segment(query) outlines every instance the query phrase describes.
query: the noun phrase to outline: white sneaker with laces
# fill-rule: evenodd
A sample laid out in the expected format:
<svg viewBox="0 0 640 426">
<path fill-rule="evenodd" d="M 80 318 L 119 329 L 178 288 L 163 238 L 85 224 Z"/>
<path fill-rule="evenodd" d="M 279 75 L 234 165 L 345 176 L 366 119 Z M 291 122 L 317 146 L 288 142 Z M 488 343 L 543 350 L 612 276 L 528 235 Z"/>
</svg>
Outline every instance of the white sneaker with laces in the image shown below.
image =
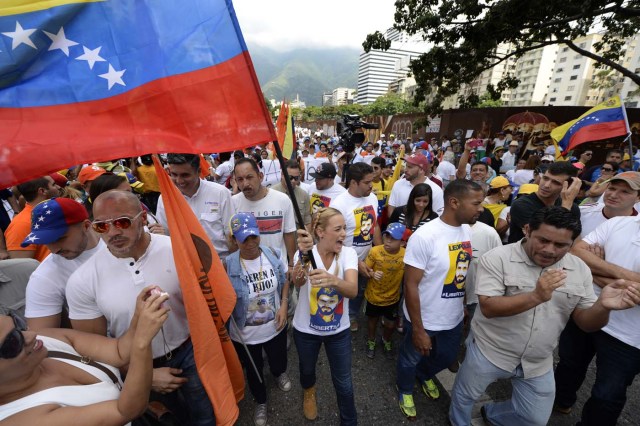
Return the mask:
<svg viewBox="0 0 640 426">
<path fill-rule="evenodd" d="M 265 426 L 267 423 L 267 404 L 258 404 L 255 409 L 254 412 L 254 425 L 257 426 Z"/>
<path fill-rule="evenodd" d="M 292 386 L 291 381 L 289 377 L 286 372 L 284 372 L 278 377 L 276 379 L 278 387 L 284 392 L 286 392 L 290 391 Z"/>
</svg>

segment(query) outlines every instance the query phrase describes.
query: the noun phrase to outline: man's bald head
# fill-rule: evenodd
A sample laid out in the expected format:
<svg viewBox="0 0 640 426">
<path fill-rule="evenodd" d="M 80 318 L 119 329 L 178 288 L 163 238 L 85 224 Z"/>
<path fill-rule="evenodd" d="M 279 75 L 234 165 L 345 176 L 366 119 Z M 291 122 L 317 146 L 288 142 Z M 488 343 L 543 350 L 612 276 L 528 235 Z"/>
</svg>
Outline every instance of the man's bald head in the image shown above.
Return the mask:
<svg viewBox="0 0 640 426">
<path fill-rule="evenodd" d="M 127 191 L 117 190 L 113 189 L 105 192 L 99 195 L 94 201 L 93 205 L 94 217 L 99 212 L 103 205 L 113 203 L 118 204 L 124 207 L 125 205 L 131 208 L 131 212 L 136 213 L 142 210 L 140 202 L 137 196 L 131 192 Z"/>
</svg>

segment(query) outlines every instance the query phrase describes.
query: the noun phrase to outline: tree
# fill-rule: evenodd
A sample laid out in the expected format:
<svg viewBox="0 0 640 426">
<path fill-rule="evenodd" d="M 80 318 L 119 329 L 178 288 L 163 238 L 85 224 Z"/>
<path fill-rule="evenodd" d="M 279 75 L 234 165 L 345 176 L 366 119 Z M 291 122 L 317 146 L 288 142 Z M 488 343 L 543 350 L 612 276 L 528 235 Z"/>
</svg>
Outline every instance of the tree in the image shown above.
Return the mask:
<svg viewBox="0 0 640 426">
<path fill-rule="evenodd" d="M 604 101 L 605 94 L 606 90 L 610 89 L 614 87 L 616 83 L 616 76 L 611 69 L 603 69 L 596 72 L 591 83 L 590 84 L 590 88 L 593 89 L 598 90 L 598 97 L 596 103 Z"/>
<path fill-rule="evenodd" d="M 417 108 L 413 107 L 410 102 L 405 99 L 400 95 L 394 92 L 388 92 L 388 93 L 379 97 L 372 103 L 366 106 L 363 111 L 365 115 L 392 115 L 400 113 L 404 113 L 417 112 Z"/>
<path fill-rule="evenodd" d="M 431 116 L 442 111 L 442 103 L 446 97 L 456 94 L 463 85 L 472 83 L 481 73 L 511 58 L 517 58 L 529 51 L 555 44 L 563 44 L 578 53 L 594 60 L 601 66 L 606 66 L 640 85 L 640 76 L 619 64 L 625 39 L 635 35 L 640 24 L 640 0 L 567 0 L 561 1 L 533 0 L 395 0 L 396 7 L 394 28 L 412 35 L 422 34 L 423 38 L 434 45 L 431 50 L 411 62 L 410 70 L 418 83 L 414 103 L 426 100 L 424 111 Z M 601 41 L 595 44 L 595 53 L 575 45 L 573 40 L 588 34 L 596 23 L 606 31 Z M 379 31 L 368 35 L 363 45 L 366 52 L 372 49 L 388 49 L 392 45 Z M 494 100 L 506 89 L 517 87 L 519 80 L 511 74 L 506 74 L 495 87 L 488 87 Z M 505 53 L 500 53 L 503 46 L 509 46 Z M 480 101 L 476 94 L 475 105 Z"/>
<path fill-rule="evenodd" d="M 487 93 L 480 97 L 479 102 L 477 105 L 478 109 L 479 108 L 500 107 L 503 106 L 503 101 L 500 99 L 493 99 L 490 94 Z"/>
</svg>

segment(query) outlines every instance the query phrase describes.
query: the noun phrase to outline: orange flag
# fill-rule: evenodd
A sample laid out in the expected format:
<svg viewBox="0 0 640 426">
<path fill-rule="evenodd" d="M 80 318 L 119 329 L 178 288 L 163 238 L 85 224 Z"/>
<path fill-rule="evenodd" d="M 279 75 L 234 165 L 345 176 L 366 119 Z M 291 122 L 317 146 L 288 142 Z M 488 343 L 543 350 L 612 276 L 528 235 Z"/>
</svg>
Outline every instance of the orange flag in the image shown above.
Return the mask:
<svg viewBox="0 0 640 426">
<path fill-rule="evenodd" d="M 214 408 L 217 424 L 221 426 L 233 425 L 239 414 L 237 403 L 242 399 L 244 392 L 244 377 L 241 365 L 225 325 L 235 306 L 236 295 L 221 262 L 208 237 L 181 193 L 172 183 L 160 164 L 156 156 L 153 156 L 166 212 L 172 243 L 172 249 L 185 305 L 198 373 Z"/>
<path fill-rule="evenodd" d="M 200 177 L 201 179 L 205 179 L 206 177 L 210 176 L 210 169 L 211 165 L 208 163 L 203 154 L 200 154 Z"/>
</svg>

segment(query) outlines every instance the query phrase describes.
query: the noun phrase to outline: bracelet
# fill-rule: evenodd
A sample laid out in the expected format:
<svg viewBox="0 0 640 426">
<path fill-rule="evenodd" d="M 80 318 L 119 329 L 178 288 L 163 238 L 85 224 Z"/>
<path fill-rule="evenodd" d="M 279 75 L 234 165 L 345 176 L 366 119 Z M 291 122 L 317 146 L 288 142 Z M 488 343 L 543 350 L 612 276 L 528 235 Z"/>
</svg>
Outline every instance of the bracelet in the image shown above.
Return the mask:
<svg viewBox="0 0 640 426">
<path fill-rule="evenodd" d="M 286 298 L 282 298 L 281 301 L 281 303 L 286 302 L 288 302 L 289 299 L 285 297 Z"/>
</svg>

